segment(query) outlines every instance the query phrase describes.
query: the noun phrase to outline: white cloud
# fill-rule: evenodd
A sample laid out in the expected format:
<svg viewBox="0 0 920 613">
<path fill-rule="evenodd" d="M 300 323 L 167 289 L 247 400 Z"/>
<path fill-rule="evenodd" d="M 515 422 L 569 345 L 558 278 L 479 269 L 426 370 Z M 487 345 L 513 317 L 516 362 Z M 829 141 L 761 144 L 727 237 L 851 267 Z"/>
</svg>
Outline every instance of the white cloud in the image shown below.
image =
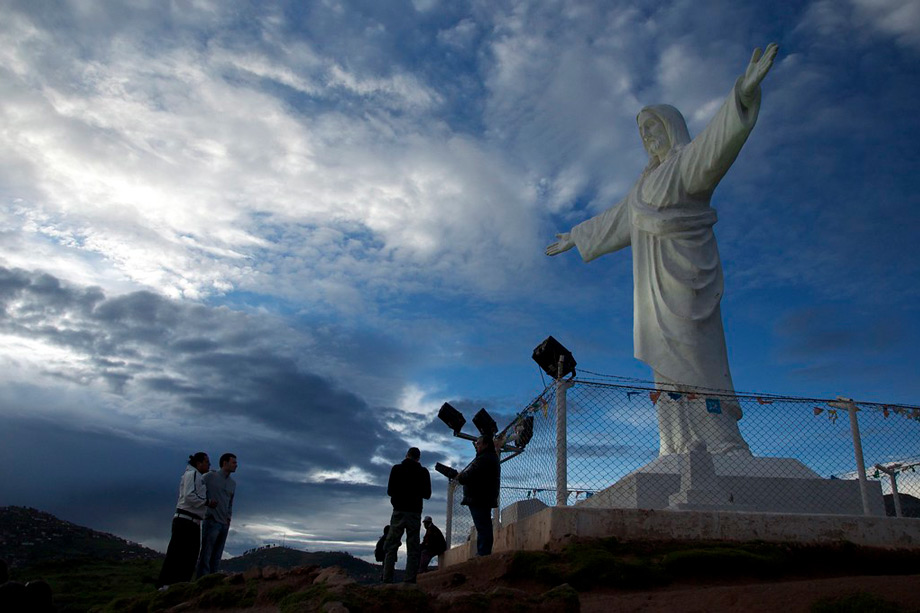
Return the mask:
<svg viewBox="0 0 920 613">
<path fill-rule="evenodd" d="M 22 64 L 12 97 L 0 103 L 11 137 L 0 151 L 3 161 L 26 168 L 35 176 L 35 187 L 22 190 L 18 228 L 33 245 L 48 240 L 69 250 L 99 254 L 134 282 L 173 296 L 200 298 L 237 288 L 304 298 L 309 292 L 330 304 L 358 305 L 356 289 L 382 278 L 387 286 L 407 279 L 444 278 L 449 286 L 493 290 L 507 282 L 507 269 L 494 266 L 495 256 L 519 269 L 528 260 L 535 221 L 525 205 L 530 196 L 521 175 L 495 152 L 473 140 L 449 135 L 430 112 L 440 96 L 413 76 L 396 71 L 388 77 L 360 77 L 303 45 L 278 50 L 286 65 L 254 51 L 239 53 L 214 41 L 203 49 L 175 47 L 157 51 L 123 37 L 114 39 L 100 58 L 87 64 L 64 64 L 38 84 L 30 79 L 41 67 Z M 305 116 L 252 80 L 226 78 L 227 70 L 281 83 L 322 100 L 335 101 L 341 89 L 369 99 L 347 114 L 327 107 Z M 16 49 L 26 35 L 45 50 L 57 43 L 28 23 L 5 31 L 4 47 Z M 378 246 L 370 249 L 340 233 L 331 246 L 321 229 L 340 226 L 364 229 Z M 272 284 L 260 282 L 258 270 L 276 275 Z M 277 230 L 286 225 L 285 243 L 278 243 Z M 279 283 L 276 276 L 287 273 L 292 280 Z M 283 269 L 274 257 L 285 252 Z M 299 223 L 310 229 L 291 232 Z M 488 255 L 478 247 L 490 244 Z"/>
<path fill-rule="evenodd" d="M 881 33 L 892 37 L 900 44 L 906 47 L 911 47 L 916 51 L 920 51 L 920 3 L 915 0 L 851 0 L 854 7 L 857 23 L 866 23 Z"/>
<path fill-rule="evenodd" d="M 450 28 L 440 30 L 437 34 L 437 39 L 441 43 L 459 50 L 464 50 L 468 49 L 477 33 L 479 28 L 474 20 L 470 18 L 464 18 Z"/>
<path fill-rule="evenodd" d="M 846 3 L 829 0 L 818 0 L 809 6 L 803 18 L 802 27 L 813 28 L 823 37 L 835 45 L 841 45 L 845 41 L 858 41 L 865 44 L 868 36 L 882 36 L 893 39 L 898 45 L 915 51 L 920 50 L 920 4 L 913 0 L 850 0 Z"/>
</svg>

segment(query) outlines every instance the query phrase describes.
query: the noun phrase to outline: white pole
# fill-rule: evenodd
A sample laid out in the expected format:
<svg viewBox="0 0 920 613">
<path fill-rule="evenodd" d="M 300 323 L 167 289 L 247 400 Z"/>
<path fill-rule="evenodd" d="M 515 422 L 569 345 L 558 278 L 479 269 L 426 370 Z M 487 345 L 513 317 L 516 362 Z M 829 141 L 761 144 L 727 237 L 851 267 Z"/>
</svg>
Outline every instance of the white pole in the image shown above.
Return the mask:
<svg viewBox="0 0 920 613">
<path fill-rule="evenodd" d="M 556 381 L 556 440 L 557 444 L 556 457 L 556 506 L 566 506 L 568 493 L 567 486 L 567 426 L 566 403 L 566 390 L 569 384 L 563 380 L 562 375 L 563 371 L 564 357 L 560 355 L 559 360 Z"/>
<path fill-rule="evenodd" d="M 890 483 L 891 481 L 892 496 L 894 504 L 896 517 L 902 517 L 902 510 L 898 492 L 897 485 L 896 471 L 889 472 Z"/>
<path fill-rule="evenodd" d="M 856 404 L 851 399 L 838 396 L 836 402 L 827 403 L 837 408 L 845 408 L 848 410 L 853 441 L 856 464 L 864 515 L 868 516 L 871 515 L 868 495 L 868 487 L 857 416 L 856 414 L 857 410 Z"/>
<path fill-rule="evenodd" d="M 445 524 L 445 539 L 449 550 L 452 546 L 452 522 L 454 494 L 457 484 L 457 482 L 452 479 L 448 482 L 447 499 L 447 506 Z"/>
<path fill-rule="evenodd" d="M 896 517 L 902 517 L 902 509 L 900 501 L 899 494 L 897 487 L 897 472 L 902 468 L 902 464 L 898 463 L 887 467 L 877 464 L 875 466 L 876 470 L 883 472 L 889 476 Z"/>
</svg>

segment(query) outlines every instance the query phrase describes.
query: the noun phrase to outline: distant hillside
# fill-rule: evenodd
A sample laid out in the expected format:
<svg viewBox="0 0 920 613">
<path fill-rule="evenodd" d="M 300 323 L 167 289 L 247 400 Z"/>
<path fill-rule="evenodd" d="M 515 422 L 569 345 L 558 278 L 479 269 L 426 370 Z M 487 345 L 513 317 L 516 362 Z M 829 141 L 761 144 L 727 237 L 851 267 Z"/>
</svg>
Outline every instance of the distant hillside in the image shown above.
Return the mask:
<svg viewBox="0 0 920 613">
<path fill-rule="evenodd" d="M 233 572 L 243 572 L 254 567 L 265 567 L 274 566 L 285 569 L 303 566 L 318 566 L 322 567 L 337 566 L 345 570 L 348 575 L 360 582 L 369 582 L 378 581 L 381 573 L 381 567 L 359 559 L 345 552 L 308 552 L 281 546 L 272 546 L 251 550 L 240 556 L 222 561 L 220 567 L 222 571 Z"/>
<path fill-rule="evenodd" d="M 110 561 L 152 560 L 164 557 L 160 553 L 110 534 L 100 532 L 62 520 L 50 514 L 27 507 L 0 507 L 0 559 L 5 559 L 12 568 L 20 568 L 51 561 L 65 561 L 86 558 Z"/>
</svg>

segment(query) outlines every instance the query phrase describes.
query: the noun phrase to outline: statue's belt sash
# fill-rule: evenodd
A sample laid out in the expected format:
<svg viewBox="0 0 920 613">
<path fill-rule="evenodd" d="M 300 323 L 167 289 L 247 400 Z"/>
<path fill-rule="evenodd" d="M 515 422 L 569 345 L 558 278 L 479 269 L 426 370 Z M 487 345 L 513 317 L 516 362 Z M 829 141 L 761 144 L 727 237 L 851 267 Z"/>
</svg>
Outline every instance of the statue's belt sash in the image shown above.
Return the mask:
<svg viewBox="0 0 920 613">
<path fill-rule="evenodd" d="M 683 210 L 674 208 L 662 210 L 653 209 L 642 205 L 633 207 L 632 223 L 638 229 L 653 235 L 668 238 L 679 238 L 683 235 L 695 235 L 699 230 L 711 228 L 718 220 L 716 210 L 710 207 L 700 210 Z"/>
</svg>

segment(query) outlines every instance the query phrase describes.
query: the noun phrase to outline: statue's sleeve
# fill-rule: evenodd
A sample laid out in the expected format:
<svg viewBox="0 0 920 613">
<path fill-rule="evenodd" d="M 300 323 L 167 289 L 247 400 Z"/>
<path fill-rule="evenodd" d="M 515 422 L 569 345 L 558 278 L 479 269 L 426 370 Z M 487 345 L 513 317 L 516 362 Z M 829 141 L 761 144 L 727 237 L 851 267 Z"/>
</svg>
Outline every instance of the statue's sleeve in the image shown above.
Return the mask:
<svg viewBox="0 0 920 613">
<path fill-rule="evenodd" d="M 584 261 L 588 262 L 602 255 L 622 249 L 630 245 L 631 227 L 628 204 L 625 199 L 603 213 L 584 222 L 571 229 L 571 236 L 580 254 Z"/>
<path fill-rule="evenodd" d="M 691 194 L 701 194 L 710 192 L 714 189 L 733 163 L 754 126 L 759 112 L 761 98 L 759 88 L 753 102 L 747 106 L 742 103 L 739 93 L 740 77 L 727 99 L 705 129 L 680 152 L 680 170 L 685 192 Z"/>
</svg>

